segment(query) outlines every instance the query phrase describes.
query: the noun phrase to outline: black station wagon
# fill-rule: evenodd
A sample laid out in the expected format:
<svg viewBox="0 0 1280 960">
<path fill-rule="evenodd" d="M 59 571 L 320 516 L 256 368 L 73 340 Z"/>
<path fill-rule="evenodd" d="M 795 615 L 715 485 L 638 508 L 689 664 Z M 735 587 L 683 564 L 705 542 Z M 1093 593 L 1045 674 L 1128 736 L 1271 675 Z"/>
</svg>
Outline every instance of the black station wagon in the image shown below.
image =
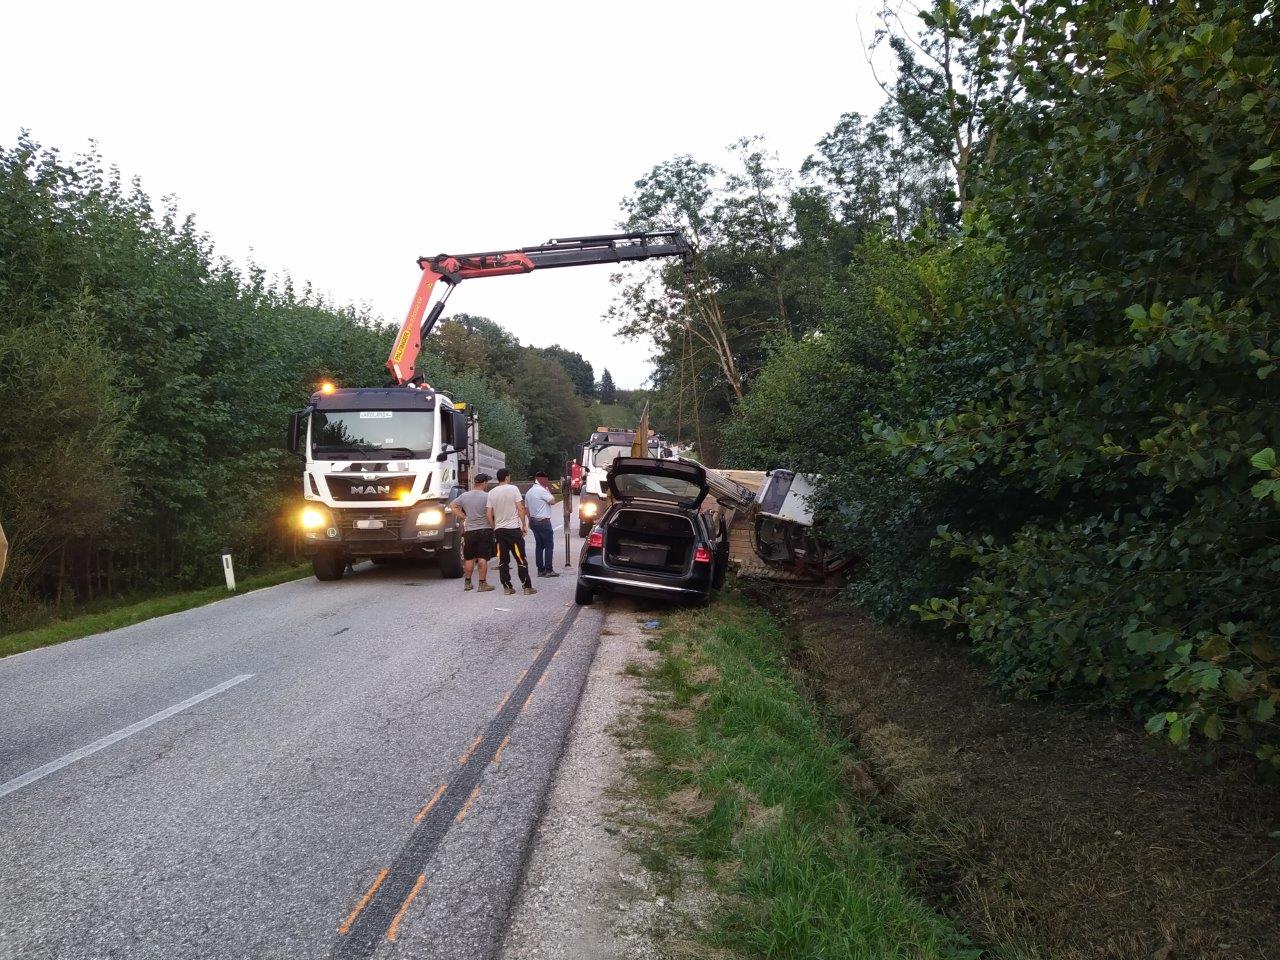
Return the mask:
<svg viewBox="0 0 1280 960">
<path fill-rule="evenodd" d="M 728 540 L 717 510 L 705 512 L 700 509 L 708 491 L 706 473 L 699 464 L 685 460 L 621 457 L 614 462 L 607 481 L 613 502 L 590 530 L 581 553 L 575 598 L 578 604 L 590 604 L 597 593 L 605 592 L 699 602 L 707 600 L 713 590 L 723 584 L 728 564 Z"/>
</svg>

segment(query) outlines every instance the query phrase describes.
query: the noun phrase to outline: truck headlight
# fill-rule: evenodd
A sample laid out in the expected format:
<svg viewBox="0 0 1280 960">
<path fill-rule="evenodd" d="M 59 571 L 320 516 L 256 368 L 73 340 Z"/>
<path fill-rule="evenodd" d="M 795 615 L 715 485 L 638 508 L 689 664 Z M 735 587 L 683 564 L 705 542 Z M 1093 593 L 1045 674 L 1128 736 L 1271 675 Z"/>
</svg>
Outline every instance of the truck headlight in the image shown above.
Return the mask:
<svg viewBox="0 0 1280 960">
<path fill-rule="evenodd" d="M 300 518 L 300 525 L 305 530 L 317 530 L 328 525 L 329 521 L 327 515 L 323 512 L 317 509 L 310 507 L 306 507 L 302 512 Z"/>
<path fill-rule="evenodd" d="M 599 511 L 599 503 L 592 500 L 581 502 L 580 509 L 580 515 L 585 519 L 593 518 Z"/>
<path fill-rule="evenodd" d="M 417 516 L 416 522 L 418 526 L 434 527 L 443 525 L 445 519 L 445 515 L 443 510 L 437 507 L 431 507 L 420 512 Z"/>
</svg>

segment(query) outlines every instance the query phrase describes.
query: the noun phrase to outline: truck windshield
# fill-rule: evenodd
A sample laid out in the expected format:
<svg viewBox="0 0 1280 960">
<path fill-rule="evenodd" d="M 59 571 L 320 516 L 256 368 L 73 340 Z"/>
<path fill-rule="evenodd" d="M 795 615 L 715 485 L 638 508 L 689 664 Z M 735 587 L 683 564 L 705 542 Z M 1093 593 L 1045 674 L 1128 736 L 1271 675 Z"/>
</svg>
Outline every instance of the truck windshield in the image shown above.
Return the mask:
<svg viewBox="0 0 1280 960">
<path fill-rule="evenodd" d="M 408 452 L 420 458 L 430 455 L 434 437 L 434 411 L 403 411 L 360 410 L 356 411 L 314 411 L 311 418 L 311 452 L 314 459 L 335 459 L 352 455 L 364 456 L 385 451 L 404 458 Z"/>
<path fill-rule="evenodd" d="M 593 450 L 591 462 L 594 467 L 605 468 L 611 467 L 614 461 L 620 456 L 630 456 L 630 446 L 606 446 Z"/>
</svg>

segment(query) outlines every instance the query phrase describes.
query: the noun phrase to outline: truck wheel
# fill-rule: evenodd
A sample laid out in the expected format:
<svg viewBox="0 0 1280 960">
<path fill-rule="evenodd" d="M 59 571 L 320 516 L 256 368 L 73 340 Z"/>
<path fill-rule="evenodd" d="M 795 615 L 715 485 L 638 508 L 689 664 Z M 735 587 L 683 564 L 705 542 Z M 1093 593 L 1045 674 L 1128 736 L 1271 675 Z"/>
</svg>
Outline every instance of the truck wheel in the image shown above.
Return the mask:
<svg viewBox="0 0 1280 960">
<path fill-rule="evenodd" d="M 447 579 L 456 579 L 462 577 L 463 573 L 462 540 L 456 530 L 453 535 L 451 549 L 442 549 L 439 554 L 439 565 L 441 577 Z"/>
<path fill-rule="evenodd" d="M 341 579 L 345 572 L 347 565 L 346 559 L 334 551 L 323 551 L 315 554 L 312 559 L 313 570 L 316 579 L 323 581 L 336 581 Z"/>
<path fill-rule="evenodd" d="M 575 602 L 579 605 L 589 605 L 593 602 L 594 596 L 594 592 L 592 589 L 581 582 L 577 583 L 575 591 Z"/>
</svg>

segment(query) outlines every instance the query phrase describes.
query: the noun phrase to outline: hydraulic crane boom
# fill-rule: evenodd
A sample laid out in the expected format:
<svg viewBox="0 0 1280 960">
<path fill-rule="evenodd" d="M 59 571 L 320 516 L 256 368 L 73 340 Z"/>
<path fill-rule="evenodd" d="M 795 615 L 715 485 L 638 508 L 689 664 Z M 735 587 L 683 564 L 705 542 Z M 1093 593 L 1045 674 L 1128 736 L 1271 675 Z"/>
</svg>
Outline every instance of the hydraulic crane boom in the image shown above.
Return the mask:
<svg viewBox="0 0 1280 960">
<path fill-rule="evenodd" d="M 512 250 L 418 258 L 422 275 L 414 298 L 397 336 L 386 366 L 397 386 L 411 383 L 417 376 L 415 366 L 422 344 L 439 318 L 451 291 L 461 280 L 526 273 L 538 269 L 643 260 L 659 257 L 681 256 L 689 264 L 693 249 L 679 230 L 669 230 L 569 238 L 549 241 L 541 245 Z M 427 311 L 427 305 L 438 282 L 444 282 L 448 288 L 443 297 Z"/>
</svg>

